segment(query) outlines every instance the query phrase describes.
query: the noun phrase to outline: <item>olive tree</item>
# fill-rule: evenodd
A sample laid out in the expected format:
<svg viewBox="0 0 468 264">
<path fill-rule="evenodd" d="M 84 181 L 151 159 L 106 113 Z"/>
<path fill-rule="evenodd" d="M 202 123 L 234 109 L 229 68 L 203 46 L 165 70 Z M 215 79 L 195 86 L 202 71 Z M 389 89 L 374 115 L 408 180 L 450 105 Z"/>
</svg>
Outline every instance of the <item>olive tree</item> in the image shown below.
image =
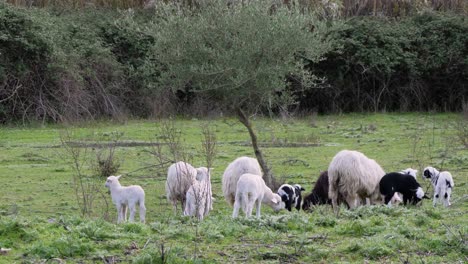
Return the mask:
<svg viewBox="0 0 468 264">
<path fill-rule="evenodd" d="M 188 88 L 192 92 L 207 96 L 229 107 L 232 113 L 236 113 L 239 120 L 248 129 L 256 156 L 263 170 L 266 183 L 272 187 L 272 175 L 257 144 L 256 137 L 249 119 L 250 115 L 261 109 L 270 109 L 280 106 L 286 106 L 294 101 L 294 97 L 285 80 L 287 76 L 295 76 L 302 84 L 301 89 L 313 88 L 313 80 L 317 77 L 305 69 L 308 63 L 319 61 L 324 53 L 329 50 L 330 45 L 324 36 L 325 25 L 310 15 L 295 9 L 271 5 L 271 2 L 256 1 L 240 4 L 228 4 L 224 1 L 208 1 L 211 2 L 191 11 L 174 5 L 160 6 L 156 13 L 157 18 L 153 30 L 156 41 L 150 61 L 154 61 L 154 71 L 159 74 L 156 82 L 150 84 L 151 89 L 170 89 L 174 91 Z"/>
</svg>

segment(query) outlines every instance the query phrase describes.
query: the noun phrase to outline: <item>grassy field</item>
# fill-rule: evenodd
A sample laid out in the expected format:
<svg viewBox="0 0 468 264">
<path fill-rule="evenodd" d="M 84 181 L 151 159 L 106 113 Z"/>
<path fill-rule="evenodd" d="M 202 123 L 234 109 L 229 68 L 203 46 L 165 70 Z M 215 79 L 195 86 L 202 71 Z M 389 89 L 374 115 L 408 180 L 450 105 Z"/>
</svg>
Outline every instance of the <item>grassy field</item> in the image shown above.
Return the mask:
<svg viewBox="0 0 468 264">
<path fill-rule="evenodd" d="M 427 165 L 451 171 L 455 183 L 451 208 L 432 207 L 432 202 L 426 199 L 421 207 L 390 207 L 380 206 L 362 207 L 352 211 L 342 209 L 339 217 L 335 216 L 329 206 L 319 206 L 312 213 L 283 211 L 276 213 L 263 205 L 261 219 L 231 219 L 232 209 L 225 203 L 221 190 L 221 177 L 225 167 L 237 157 L 244 155 L 253 156 L 246 129 L 234 119 L 198 120 L 177 120 L 170 122 L 179 131 L 184 154 L 196 166 L 203 166 L 205 158 L 200 153 L 203 127 L 210 127 L 216 134 L 218 151 L 214 161 L 212 180 L 215 200 L 214 209 L 204 221 L 200 222 L 174 214 L 165 197 L 164 185 L 166 168 L 152 167 L 159 162 L 151 153 L 155 148 L 153 143 L 162 141 L 161 121 L 133 120 L 120 124 L 105 122 L 88 123 L 71 127 L 55 125 L 5 126 L 0 128 L 0 248 L 12 249 L 0 257 L 0 263 L 49 263 L 166 263 L 232 263 L 236 262 L 263 263 L 466 263 L 468 259 L 467 229 L 468 225 L 468 151 L 461 141 L 461 116 L 456 114 L 358 114 L 332 115 L 286 120 L 257 119 L 253 120 L 262 148 L 275 176 L 283 178 L 287 183 L 299 183 L 310 192 L 320 172 L 326 169 L 333 156 L 342 149 L 357 150 L 378 161 L 387 173 L 410 167 L 421 170 Z M 89 174 L 93 167 L 91 162 L 100 149 L 84 143 L 109 142 L 117 135 L 121 144 L 116 149 L 115 156 L 120 165 L 119 174 L 124 174 L 121 180 L 122 185 L 140 184 L 146 191 L 147 224 L 131 223 L 116 225 L 116 213 L 113 205 L 105 206 L 110 197 L 104 186 L 105 178 L 99 179 L 100 188 L 90 217 L 82 217 L 74 191 L 72 163 L 68 152 L 62 147 L 61 138 L 67 130 L 71 139 L 85 146 L 89 152 L 82 167 Z M 418 180 L 430 196 L 433 192 L 429 182 L 419 176 Z"/>
</svg>

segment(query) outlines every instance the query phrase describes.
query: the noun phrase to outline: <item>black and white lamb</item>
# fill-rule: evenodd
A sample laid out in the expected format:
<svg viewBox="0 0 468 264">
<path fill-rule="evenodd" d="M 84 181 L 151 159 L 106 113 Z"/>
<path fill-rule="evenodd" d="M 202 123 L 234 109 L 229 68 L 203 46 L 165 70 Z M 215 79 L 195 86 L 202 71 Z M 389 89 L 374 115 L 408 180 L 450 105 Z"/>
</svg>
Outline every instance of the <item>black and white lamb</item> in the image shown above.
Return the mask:
<svg viewBox="0 0 468 264">
<path fill-rule="evenodd" d="M 301 206 L 302 198 L 301 190 L 302 191 L 306 190 L 298 184 L 296 184 L 293 186 L 289 184 L 284 184 L 279 187 L 279 188 L 277 192 L 281 197 L 283 202 L 285 203 L 285 208 L 289 211 L 291 211 L 293 207 L 300 211 Z"/>
<path fill-rule="evenodd" d="M 450 199 L 452 191 L 454 186 L 454 182 L 451 173 L 447 171 L 440 172 L 436 169 L 432 167 L 426 167 L 423 173 L 424 177 L 430 179 L 433 186 L 434 190 L 433 206 L 435 207 L 438 199 L 442 200 L 445 207 L 451 206 Z"/>
<path fill-rule="evenodd" d="M 419 202 L 424 198 L 428 198 L 419 184 L 414 177 L 410 177 L 406 174 L 395 172 L 384 175 L 380 181 L 379 186 L 380 192 L 384 197 L 384 203 L 391 207 L 396 192 L 401 193 L 403 197 L 403 202 L 405 205 L 409 202 L 414 205 L 415 205 Z"/>
</svg>

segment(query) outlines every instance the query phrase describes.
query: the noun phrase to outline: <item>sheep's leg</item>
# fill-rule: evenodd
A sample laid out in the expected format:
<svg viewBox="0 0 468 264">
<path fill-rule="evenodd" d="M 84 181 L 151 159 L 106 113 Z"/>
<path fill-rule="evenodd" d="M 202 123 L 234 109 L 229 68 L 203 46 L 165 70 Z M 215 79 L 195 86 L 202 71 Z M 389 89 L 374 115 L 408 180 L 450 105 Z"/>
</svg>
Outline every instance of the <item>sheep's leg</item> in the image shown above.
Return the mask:
<svg viewBox="0 0 468 264">
<path fill-rule="evenodd" d="M 434 193 L 433 203 L 433 207 L 436 207 L 437 200 L 439 196 L 439 194 L 438 193 Z"/>
<path fill-rule="evenodd" d="M 256 217 L 259 218 L 260 218 L 261 214 L 261 201 L 259 198 L 256 202 Z"/>
<path fill-rule="evenodd" d="M 145 219 L 146 209 L 144 202 L 145 201 L 140 201 L 139 207 L 140 213 L 140 221 L 141 223 L 145 223 Z"/>
<path fill-rule="evenodd" d="M 240 206 L 241 208 L 241 200 L 239 196 L 238 198 L 240 199 L 235 199 L 234 203 L 234 207 L 232 217 L 234 218 L 238 217 Z"/>
<path fill-rule="evenodd" d="M 123 213 L 125 223 L 128 219 L 127 214 L 128 216 L 128 204 L 124 205 L 124 212 Z"/>
<path fill-rule="evenodd" d="M 120 204 L 118 204 L 116 205 L 117 211 L 117 217 L 118 215 L 117 223 L 121 223 L 122 219 L 122 209 Z"/>
<path fill-rule="evenodd" d="M 130 215 L 129 222 L 134 222 L 134 218 L 136 210 L 135 207 L 135 203 L 130 203 L 132 204 L 129 204 Z"/>
<path fill-rule="evenodd" d="M 448 193 L 447 198 L 447 206 L 451 206 L 450 200 L 451 196 L 452 189 L 450 188 L 447 189 L 447 195 Z"/>
</svg>

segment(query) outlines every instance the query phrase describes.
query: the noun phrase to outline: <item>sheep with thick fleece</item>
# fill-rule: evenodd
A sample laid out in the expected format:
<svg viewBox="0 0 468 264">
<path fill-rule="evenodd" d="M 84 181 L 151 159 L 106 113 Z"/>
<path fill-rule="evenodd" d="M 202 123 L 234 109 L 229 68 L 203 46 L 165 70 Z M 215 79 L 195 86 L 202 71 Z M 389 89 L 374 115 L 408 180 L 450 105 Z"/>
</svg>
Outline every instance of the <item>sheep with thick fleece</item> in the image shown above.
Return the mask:
<svg viewBox="0 0 468 264">
<path fill-rule="evenodd" d="M 445 207 L 451 206 L 450 199 L 452 191 L 454 184 L 453 178 L 450 172 L 446 171 L 439 172 L 438 170 L 432 167 L 426 167 L 423 172 L 423 176 L 430 179 L 433 186 L 434 190 L 433 206 L 435 207 L 438 199 L 443 201 Z"/>
<path fill-rule="evenodd" d="M 116 205 L 118 217 L 117 222 L 120 223 L 126 221 L 127 213 L 127 206 L 130 210 L 130 216 L 129 221 L 133 223 L 136 210 L 136 205 L 139 204 L 140 214 L 140 222 L 144 223 L 146 210 L 145 205 L 145 193 L 142 187 L 138 185 L 125 186 L 121 186 L 119 180 L 121 175 L 117 176 L 109 176 L 106 181 L 105 185 L 110 191 L 113 203 Z"/>
<path fill-rule="evenodd" d="M 338 198 L 341 196 L 351 210 L 352 209 L 359 205 L 359 200 L 369 199 L 367 203 L 374 204 L 380 204 L 382 201 L 379 189 L 379 180 L 385 175 L 384 171 L 376 161 L 367 157 L 363 154 L 357 151 L 343 150 L 335 155 L 330 164 L 328 169 L 329 183 L 329 197 L 332 201 L 332 205 L 336 213 L 339 213 Z"/>
<path fill-rule="evenodd" d="M 239 210 L 241 206 L 247 218 L 251 216 L 254 205 L 256 204 L 256 217 L 260 218 L 261 203 L 265 203 L 271 207 L 276 211 L 283 209 L 285 206 L 278 194 L 272 192 L 272 191 L 265 183 L 261 176 L 254 174 L 248 173 L 241 175 L 237 183 L 234 206 L 232 217 L 235 218 L 239 215 Z"/>
<path fill-rule="evenodd" d="M 206 169 L 206 173 L 200 180 L 196 180 L 187 192 L 186 197 L 186 203 L 184 211 L 184 216 L 196 216 L 199 220 L 203 220 L 204 216 L 206 216 L 212 208 L 212 199 L 211 180 L 210 171 Z"/>
<path fill-rule="evenodd" d="M 208 168 L 202 167 L 196 169 L 188 163 L 183 161 L 178 162 L 173 164 L 168 168 L 168 173 L 165 188 L 168 201 L 172 203 L 175 213 L 177 210 L 177 202 L 180 202 L 183 210 L 185 209 L 186 197 L 187 192 L 191 186 L 195 183 L 195 181 L 203 178 L 206 174 Z"/>
<path fill-rule="evenodd" d="M 225 170 L 223 174 L 222 181 L 222 190 L 225 198 L 227 202 L 230 206 L 233 206 L 235 199 L 237 183 L 241 175 L 248 173 L 256 175 L 262 177 L 262 171 L 258 162 L 256 159 L 248 157 L 239 157 L 229 164 Z"/>
</svg>

